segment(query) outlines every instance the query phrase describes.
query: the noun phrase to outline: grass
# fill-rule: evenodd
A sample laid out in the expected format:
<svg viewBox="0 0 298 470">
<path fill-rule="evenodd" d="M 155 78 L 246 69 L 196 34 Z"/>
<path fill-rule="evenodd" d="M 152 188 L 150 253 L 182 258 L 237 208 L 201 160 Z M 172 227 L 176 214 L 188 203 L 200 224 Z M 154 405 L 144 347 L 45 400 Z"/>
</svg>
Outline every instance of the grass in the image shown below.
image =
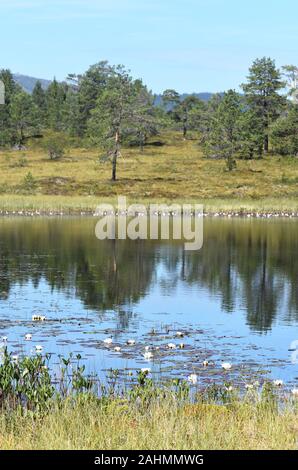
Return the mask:
<svg viewBox="0 0 298 470">
<path fill-rule="evenodd" d="M 294 411 L 285 410 L 281 413 L 270 407 L 260 407 L 240 402 L 230 406 L 223 406 L 202 404 L 179 407 L 169 400 L 150 406 L 144 410 L 124 401 L 110 401 L 104 404 L 93 400 L 72 403 L 66 400 L 61 407 L 57 407 L 42 419 L 14 415 L 8 419 L 6 415 L 0 415 L 0 449 L 78 449 L 126 450 L 131 449 L 153 450 L 164 449 L 231 449 L 296 449 L 298 432 L 297 415 Z"/>
<path fill-rule="evenodd" d="M 171 379 L 164 383 L 154 382 L 147 371 L 140 371 L 125 385 L 118 381 L 119 373 L 114 369 L 103 384 L 97 377 L 85 375 L 85 367 L 80 363 L 81 355 L 60 358 L 60 375 L 52 376 L 48 366 L 50 355 L 14 358 L 5 347 L 1 352 L 0 379 L 0 450 L 85 449 L 122 450 L 135 449 L 171 449 L 295 449 L 297 445 L 298 429 L 297 419 L 298 401 L 286 391 L 278 391 L 271 382 L 265 382 L 261 387 L 258 382 L 244 393 L 227 383 L 220 385 L 214 384 L 203 388 L 199 385 L 191 386 L 184 380 Z"/>
<path fill-rule="evenodd" d="M 148 145 L 142 155 L 136 148 L 124 149 L 118 164 L 118 181 L 114 183 L 110 182 L 111 170 L 110 163 L 98 163 L 98 150 L 76 148 L 69 150 L 66 156 L 58 161 L 51 161 L 43 151 L 36 147 L 24 152 L 10 151 L 0 151 L 0 169 L 2 177 L 0 183 L 0 209 L 9 211 L 26 209 L 31 210 L 65 210 L 71 212 L 89 209 L 93 210 L 99 202 L 115 199 L 117 195 L 126 195 L 130 201 L 148 202 L 153 201 L 187 201 L 204 203 L 206 210 L 212 211 L 223 210 L 260 210 L 265 211 L 298 210 L 298 162 L 296 158 L 282 157 L 271 155 L 259 160 L 246 161 L 238 159 L 236 171 L 227 172 L 224 161 L 205 159 L 195 139 L 183 140 L 180 134 L 168 132 L 158 138 L 161 145 Z M 33 176 L 33 182 L 25 178 L 29 172 Z"/>
</svg>

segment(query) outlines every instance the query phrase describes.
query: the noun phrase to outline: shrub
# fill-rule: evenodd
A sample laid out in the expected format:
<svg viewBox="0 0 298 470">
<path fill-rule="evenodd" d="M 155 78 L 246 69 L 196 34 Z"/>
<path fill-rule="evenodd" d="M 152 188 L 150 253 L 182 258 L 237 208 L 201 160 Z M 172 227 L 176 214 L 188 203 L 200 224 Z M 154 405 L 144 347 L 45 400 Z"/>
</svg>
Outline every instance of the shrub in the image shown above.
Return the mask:
<svg viewBox="0 0 298 470">
<path fill-rule="evenodd" d="M 43 142 L 43 146 L 51 160 L 56 160 L 62 158 L 65 153 L 67 145 L 67 140 L 64 134 L 55 132 L 57 133 L 52 133 L 50 134 L 46 137 L 45 138 Z"/>
<path fill-rule="evenodd" d="M 38 184 L 37 180 L 33 176 L 31 173 L 32 172 L 28 172 L 23 181 L 23 188 L 26 192 L 30 193 L 34 192 L 37 188 Z"/>
</svg>

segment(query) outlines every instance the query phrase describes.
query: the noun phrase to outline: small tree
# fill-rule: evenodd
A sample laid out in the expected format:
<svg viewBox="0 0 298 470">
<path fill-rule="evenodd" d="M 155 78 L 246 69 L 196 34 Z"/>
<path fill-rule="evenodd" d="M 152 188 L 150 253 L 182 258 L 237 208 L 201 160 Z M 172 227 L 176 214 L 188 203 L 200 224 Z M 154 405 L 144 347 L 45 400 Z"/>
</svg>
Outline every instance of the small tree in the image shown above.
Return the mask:
<svg viewBox="0 0 298 470">
<path fill-rule="evenodd" d="M 168 89 L 164 91 L 162 95 L 162 104 L 166 111 L 172 111 L 174 107 L 178 105 L 180 102 L 180 96 L 178 92 L 176 90 L 172 89 Z"/>
<path fill-rule="evenodd" d="M 198 123 L 194 118 L 194 114 L 195 110 L 198 112 L 203 108 L 201 100 L 194 95 L 189 95 L 178 104 L 175 107 L 173 111 L 173 116 L 176 121 L 181 124 L 182 128 L 183 135 L 183 139 L 186 139 L 188 130 L 196 128 L 196 124 Z"/>
<path fill-rule="evenodd" d="M 236 166 L 235 156 L 240 147 L 240 132 L 241 126 L 240 122 L 241 118 L 241 98 L 234 90 L 230 90 L 224 94 L 215 112 L 210 117 L 210 122 L 204 140 L 204 147 L 206 155 L 213 158 L 222 158 L 226 159 L 227 167 L 229 171 L 233 170 Z"/>
<path fill-rule="evenodd" d="M 128 71 L 122 66 L 110 67 L 110 77 L 104 90 L 97 100 L 95 109 L 91 113 L 91 118 L 89 121 L 89 135 L 92 142 L 100 144 L 105 150 L 104 158 L 109 158 L 112 162 L 112 181 L 116 181 L 117 165 L 118 159 L 121 154 L 121 142 L 123 135 L 127 134 L 128 130 L 131 126 L 133 117 L 133 110 L 135 101 L 136 91 L 133 81 Z"/>
<path fill-rule="evenodd" d="M 67 140 L 64 134 L 57 132 L 50 132 L 43 140 L 43 147 L 51 160 L 56 160 L 62 158 L 65 153 L 65 152 L 67 145 Z"/>
</svg>

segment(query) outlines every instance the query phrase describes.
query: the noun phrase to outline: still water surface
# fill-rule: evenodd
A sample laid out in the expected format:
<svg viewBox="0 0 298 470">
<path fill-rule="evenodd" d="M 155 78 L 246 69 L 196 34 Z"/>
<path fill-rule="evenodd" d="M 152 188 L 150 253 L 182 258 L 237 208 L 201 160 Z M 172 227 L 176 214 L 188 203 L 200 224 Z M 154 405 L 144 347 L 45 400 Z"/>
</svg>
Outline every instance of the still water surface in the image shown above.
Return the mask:
<svg viewBox="0 0 298 470">
<path fill-rule="evenodd" d="M 0 337 L 8 336 L 8 349 L 15 354 L 34 354 L 35 345 L 42 345 L 44 352 L 52 353 L 51 362 L 53 369 L 58 368 L 58 355 L 81 354 L 89 372 L 95 372 L 104 378 L 109 368 L 118 369 L 124 378 L 128 371 L 150 366 L 156 378 L 186 377 L 193 372 L 197 372 L 203 384 L 232 379 L 244 385 L 255 375 L 265 378 L 277 378 L 296 385 L 298 381 L 298 368 L 292 342 L 298 339 L 298 224 L 297 220 L 204 219 L 204 246 L 199 252 L 184 252 L 183 243 L 173 241 L 98 241 L 94 234 L 96 220 L 92 218 L 41 219 L 3 218 L 0 222 Z M 145 346 L 159 347 L 150 363 L 143 357 Z M 31 319 L 33 314 L 47 316 L 45 323 L 33 323 Z M 169 351 L 165 346 L 170 342 L 179 345 L 182 341 L 186 347 Z M 234 368 L 228 372 L 223 371 L 220 365 L 222 361 L 231 362 Z M 104 345 L 103 340 L 110 336 L 114 337 L 112 346 Z M 186 335 L 181 340 L 175 337 L 176 331 L 183 331 Z M 26 342 L 23 337 L 28 333 L 32 333 L 32 341 Z M 130 338 L 137 340 L 134 346 L 125 345 Z M 206 358 L 211 363 L 206 369 L 201 364 Z M 122 348 L 120 352 L 114 352 L 115 345 Z"/>
</svg>

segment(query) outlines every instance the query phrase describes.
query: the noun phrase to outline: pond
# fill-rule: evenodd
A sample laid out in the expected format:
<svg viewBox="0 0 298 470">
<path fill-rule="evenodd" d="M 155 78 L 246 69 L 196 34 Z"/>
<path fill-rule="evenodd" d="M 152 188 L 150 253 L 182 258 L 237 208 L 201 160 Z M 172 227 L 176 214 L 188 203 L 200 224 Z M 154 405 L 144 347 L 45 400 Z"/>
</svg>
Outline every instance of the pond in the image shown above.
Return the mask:
<svg viewBox="0 0 298 470">
<path fill-rule="evenodd" d="M 51 367 L 58 370 L 59 356 L 67 357 L 69 353 L 80 354 L 89 373 L 97 373 L 103 380 L 110 369 L 118 369 L 121 377 L 126 378 L 130 372 L 149 366 L 155 379 L 185 378 L 194 371 L 202 384 L 235 380 L 241 386 L 254 379 L 283 379 L 289 386 L 297 385 L 298 375 L 297 365 L 298 333 L 298 262 L 298 220 L 280 219 L 273 220 L 204 218 L 204 246 L 200 251 L 186 252 L 181 241 L 107 241 L 98 241 L 93 233 L 97 221 L 93 218 L 14 218 L 0 219 L 0 337 L 7 337 L 8 350 L 14 354 L 35 354 L 36 345 L 41 345 L 44 353 L 51 353 Z M 46 316 L 44 322 L 32 322 L 32 315 Z M 224 371 L 221 362 L 231 362 L 232 370 Z M 144 358 L 148 345 L 153 356 L 150 360 Z M 32 334 L 32 341 L 25 341 L 25 334 Z M 168 349 L 168 343 L 175 343 L 176 349 Z M 113 342 L 109 345 L 103 341 L 110 337 Z M 127 345 L 129 339 L 135 340 L 135 344 Z M 177 331 L 182 332 L 183 337 L 177 337 Z M 208 366 L 202 364 L 207 360 Z"/>
</svg>

